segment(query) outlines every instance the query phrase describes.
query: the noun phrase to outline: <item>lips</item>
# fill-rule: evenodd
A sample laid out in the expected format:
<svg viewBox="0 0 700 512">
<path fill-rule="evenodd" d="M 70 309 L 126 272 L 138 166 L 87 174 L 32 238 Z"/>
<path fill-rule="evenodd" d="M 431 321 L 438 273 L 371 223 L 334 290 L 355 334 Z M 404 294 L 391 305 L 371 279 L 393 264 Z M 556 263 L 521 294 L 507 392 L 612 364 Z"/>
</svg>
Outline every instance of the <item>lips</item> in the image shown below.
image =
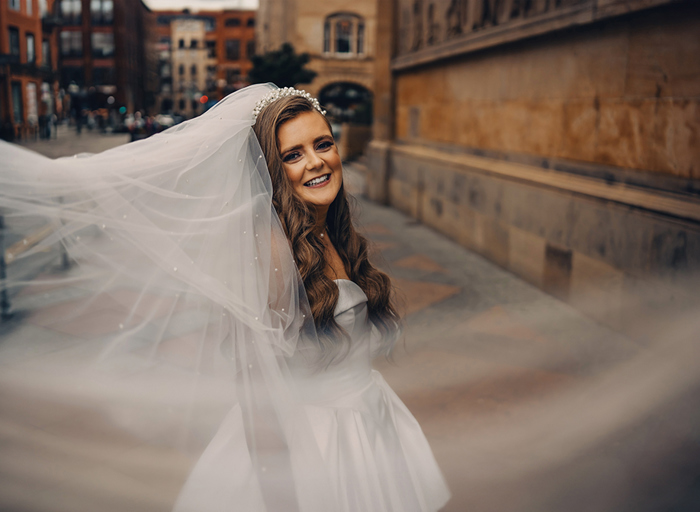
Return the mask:
<svg viewBox="0 0 700 512">
<path fill-rule="evenodd" d="M 304 183 L 304 187 L 314 188 L 322 186 L 328 183 L 330 179 L 330 174 L 325 174 L 323 175 L 318 177 L 308 181 L 308 182 Z"/>
</svg>

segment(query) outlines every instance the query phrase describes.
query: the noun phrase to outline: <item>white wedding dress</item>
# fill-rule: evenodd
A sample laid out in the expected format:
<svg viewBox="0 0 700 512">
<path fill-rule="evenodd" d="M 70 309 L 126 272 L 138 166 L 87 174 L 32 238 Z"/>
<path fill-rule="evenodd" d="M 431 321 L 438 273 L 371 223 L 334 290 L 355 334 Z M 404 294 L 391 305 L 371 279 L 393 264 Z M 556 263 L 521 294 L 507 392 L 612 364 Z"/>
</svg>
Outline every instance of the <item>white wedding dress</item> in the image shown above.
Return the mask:
<svg viewBox="0 0 700 512">
<path fill-rule="evenodd" d="M 348 280 L 336 280 L 340 293 L 335 312 L 336 321 L 351 336 L 351 345 L 345 359 L 321 371 L 308 370 L 308 364 L 289 361 L 300 394 L 332 486 L 337 505 L 333 512 L 403 512 L 436 511 L 446 503 L 450 494 L 419 424 L 378 372 L 371 368 L 373 349 L 378 340 L 378 332 L 368 320 L 367 298 L 359 286 Z M 267 510 L 257 480 L 253 475 L 239 407 L 235 407 L 229 414 L 211 443 L 193 469 L 175 507 L 176 512 L 215 512 L 231 510 L 230 503 L 237 503 L 235 510 L 250 512 Z"/>
</svg>

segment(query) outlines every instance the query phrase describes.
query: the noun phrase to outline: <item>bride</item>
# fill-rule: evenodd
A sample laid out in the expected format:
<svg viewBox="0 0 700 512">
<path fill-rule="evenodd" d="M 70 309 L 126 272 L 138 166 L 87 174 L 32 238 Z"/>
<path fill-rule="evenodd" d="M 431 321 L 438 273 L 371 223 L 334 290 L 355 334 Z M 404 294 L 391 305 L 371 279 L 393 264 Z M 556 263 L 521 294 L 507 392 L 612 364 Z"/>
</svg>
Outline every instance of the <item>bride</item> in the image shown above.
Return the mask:
<svg viewBox="0 0 700 512">
<path fill-rule="evenodd" d="M 0 178 L 0 205 L 19 216 L 42 215 L 52 220 L 55 234 L 32 250 L 60 240 L 81 269 L 51 283 L 71 287 L 80 282 L 79 303 L 70 313 L 51 318 L 55 325 L 69 325 L 75 333 L 96 308 L 109 304 L 109 326 L 99 335 L 101 360 L 129 373 L 129 386 L 168 391 L 168 401 L 188 395 L 187 413 L 177 417 L 204 448 L 181 491 L 175 511 L 437 511 L 447 502 L 450 494 L 417 421 L 371 365 L 373 356 L 389 353 L 400 329 L 389 278 L 369 262 L 366 240 L 353 228 L 339 155 L 325 113 L 314 98 L 299 90 L 258 84 L 232 94 L 202 116 L 149 139 L 95 155 L 50 161 L 7 145 L 1 147 L 7 167 Z M 46 285 L 45 281 L 9 278 L 8 288 Z"/>
</svg>

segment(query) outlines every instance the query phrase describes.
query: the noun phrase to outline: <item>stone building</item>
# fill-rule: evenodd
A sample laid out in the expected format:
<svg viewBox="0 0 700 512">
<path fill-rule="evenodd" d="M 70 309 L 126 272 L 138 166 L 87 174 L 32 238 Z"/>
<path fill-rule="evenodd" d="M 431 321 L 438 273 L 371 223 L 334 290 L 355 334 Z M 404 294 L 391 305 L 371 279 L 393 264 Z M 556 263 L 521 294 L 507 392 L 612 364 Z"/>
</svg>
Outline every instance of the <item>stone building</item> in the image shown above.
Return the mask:
<svg viewBox="0 0 700 512">
<path fill-rule="evenodd" d="M 57 77 L 56 21 L 52 13 L 54 4 L 53 0 L 8 0 L 0 4 L 0 137 L 9 140 L 37 136 L 47 117 L 53 115 L 56 97 L 54 85 Z"/>
<path fill-rule="evenodd" d="M 645 0 L 434 0 L 379 0 L 374 137 L 368 151 L 370 196 L 402 210 L 542 288 L 565 299 L 597 319 L 622 330 L 634 330 L 634 321 L 625 312 L 698 297 L 687 277 L 700 269 L 700 6 L 696 1 Z M 651 303 L 640 290 L 653 290 Z"/>
<path fill-rule="evenodd" d="M 311 59 L 307 67 L 318 73 L 312 83 L 299 86 L 318 98 L 337 122 L 369 123 L 371 119 L 371 107 L 374 85 L 374 57 L 376 50 L 377 0 L 358 0 L 350 4 L 341 0 L 310 1 L 306 0 L 259 0 L 258 23 L 256 35 L 258 52 L 264 52 L 278 49 L 283 43 L 291 43 L 298 53 L 308 53 Z"/>
<path fill-rule="evenodd" d="M 204 106 L 199 102 L 206 89 L 207 69 L 211 64 L 212 59 L 208 58 L 205 42 L 205 26 L 203 20 L 189 19 L 175 19 L 171 25 L 173 48 L 171 52 L 172 86 L 174 109 L 189 118 L 198 115 L 202 111 Z"/>
</svg>

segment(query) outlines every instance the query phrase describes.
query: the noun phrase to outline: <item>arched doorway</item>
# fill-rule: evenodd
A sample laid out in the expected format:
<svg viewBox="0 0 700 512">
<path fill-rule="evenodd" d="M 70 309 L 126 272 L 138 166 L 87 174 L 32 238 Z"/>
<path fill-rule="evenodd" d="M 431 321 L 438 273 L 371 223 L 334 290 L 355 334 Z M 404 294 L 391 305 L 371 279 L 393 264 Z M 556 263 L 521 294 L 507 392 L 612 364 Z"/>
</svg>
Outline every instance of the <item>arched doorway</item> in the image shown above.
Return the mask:
<svg viewBox="0 0 700 512">
<path fill-rule="evenodd" d="M 318 97 L 320 103 L 327 111 L 327 116 L 331 124 L 341 157 L 345 160 L 350 160 L 362 154 L 371 137 L 372 111 L 372 93 L 366 88 L 358 84 L 347 82 L 334 82 L 322 88 Z"/>
<path fill-rule="evenodd" d="M 372 93 L 368 89 L 361 85 L 349 82 L 334 82 L 323 87 L 320 92 L 318 98 L 320 103 L 328 112 L 329 117 L 334 121 L 338 123 L 348 123 L 364 125 L 371 125 L 372 121 Z"/>
</svg>

